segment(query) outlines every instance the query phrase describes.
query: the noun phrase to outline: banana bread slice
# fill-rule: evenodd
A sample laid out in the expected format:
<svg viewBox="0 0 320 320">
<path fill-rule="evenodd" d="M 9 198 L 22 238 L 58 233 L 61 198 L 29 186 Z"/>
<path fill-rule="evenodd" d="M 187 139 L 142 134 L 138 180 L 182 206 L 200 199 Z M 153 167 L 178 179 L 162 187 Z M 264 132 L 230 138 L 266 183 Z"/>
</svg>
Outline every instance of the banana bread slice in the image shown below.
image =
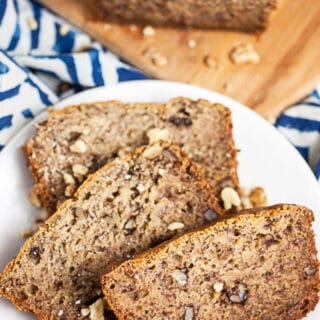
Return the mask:
<svg viewBox="0 0 320 320">
<path fill-rule="evenodd" d="M 236 153 L 233 140 L 231 114 L 229 109 L 218 104 L 213 104 L 204 100 L 192 101 L 186 98 L 176 98 L 165 104 L 130 104 L 114 101 L 86 104 L 67 107 L 61 110 L 51 112 L 48 119 L 37 126 L 37 131 L 33 138 L 28 142 L 25 148 L 30 168 L 35 180 L 34 192 L 49 213 L 53 213 L 62 202 L 72 196 L 85 177 L 119 155 L 132 151 L 136 148 L 158 138 L 171 140 L 179 145 L 188 155 L 204 172 L 205 176 L 216 189 L 216 195 L 220 194 L 221 189 L 227 186 L 237 189 L 238 185 Z"/>
<path fill-rule="evenodd" d="M 319 281 L 319 266 L 312 227 L 313 213 L 304 207 L 292 205 L 279 205 L 277 206 L 244 212 L 231 218 L 221 220 L 206 228 L 186 234 L 175 240 L 161 245 L 126 262 L 102 277 L 102 287 L 108 302 L 118 319 L 167 319 L 174 320 L 217 319 L 248 320 L 252 319 L 277 320 L 299 319 L 315 308 L 318 301 Z"/>
<path fill-rule="evenodd" d="M 157 142 L 149 146 L 138 149 L 135 154 L 115 159 L 92 175 L 82 184 L 73 198 L 65 202 L 32 237 L 27 240 L 16 259 L 9 264 L 0 276 L 0 294 L 13 302 L 18 309 L 32 311 L 41 319 L 81 319 L 81 309 L 87 304 L 91 304 L 94 299 L 101 296 L 100 278 L 110 263 L 122 261 L 166 239 L 201 225 L 223 213 L 217 204 L 216 200 L 207 183 L 197 169 L 177 146 L 162 142 Z"/>
<path fill-rule="evenodd" d="M 236 1 L 228 0 L 173 0 L 125 0 L 93 0 L 93 6 L 103 13 L 104 17 L 109 20 L 114 20 L 122 22 L 141 23 L 149 23 L 155 25 L 170 25 L 194 27 L 232 29 L 250 31 L 263 30 L 267 25 L 271 12 L 277 7 L 279 0 L 240 0 Z"/>
</svg>

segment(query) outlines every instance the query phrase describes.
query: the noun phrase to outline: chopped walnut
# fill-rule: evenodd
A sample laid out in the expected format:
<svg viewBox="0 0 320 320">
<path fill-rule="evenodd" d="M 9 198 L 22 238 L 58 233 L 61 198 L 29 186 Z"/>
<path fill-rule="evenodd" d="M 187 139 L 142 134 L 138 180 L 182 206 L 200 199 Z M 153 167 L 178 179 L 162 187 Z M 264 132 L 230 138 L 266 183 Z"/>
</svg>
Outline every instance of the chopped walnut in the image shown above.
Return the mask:
<svg viewBox="0 0 320 320">
<path fill-rule="evenodd" d="M 65 173 L 63 175 L 63 179 L 66 185 L 68 185 L 75 184 L 76 182 L 74 178 L 71 174 Z"/>
<path fill-rule="evenodd" d="M 84 153 L 86 152 L 88 148 L 86 144 L 81 140 L 77 140 L 75 143 L 70 146 L 70 150 L 75 153 Z"/>
<path fill-rule="evenodd" d="M 160 155 L 162 151 L 162 147 L 158 144 L 156 144 L 152 146 L 148 148 L 147 147 L 143 153 L 143 156 L 148 159 L 153 159 Z"/>
<path fill-rule="evenodd" d="M 174 222 L 168 225 L 168 230 L 173 231 L 184 228 L 185 225 L 183 223 L 179 222 Z"/>
<path fill-rule="evenodd" d="M 222 198 L 225 210 L 228 210 L 232 208 L 232 206 L 238 207 L 239 205 L 240 207 L 241 202 L 240 198 L 238 194 L 234 189 L 230 187 L 225 187 L 221 192 L 221 198 Z"/>
<path fill-rule="evenodd" d="M 174 270 L 172 274 L 172 277 L 181 285 L 186 285 L 187 283 L 188 278 L 185 272 L 183 272 L 180 270 Z"/>
<path fill-rule="evenodd" d="M 152 143 L 160 140 L 167 141 L 169 140 L 169 136 L 170 134 L 168 130 L 167 129 L 163 129 L 153 128 L 155 129 L 151 129 L 147 132 L 147 136 L 149 139 L 149 143 Z"/>
<path fill-rule="evenodd" d="M 61 36 L 65 36 L 69 33 L 70 29 L 70 27 L 68 25 L 64 24 L 60 26 L 59 31 L 59 32 Z"/>
<path fill-rule="evenodd" d="M 229 55 L 231 60 L 236 64 L 251 63 L 252 63 L 256 64 L 260 62 L 260 57 L 254 47 L 251 43 L 246 43 L 248 44 L 243 44 L 236 46 L 231 50 Z"/>
<path fill-rule="evenodd" d="M 90 313 L 90 309 L 88 308 L 82 308 L 81 311 L 81 315 L 84 317 L 88 316 Z"/>
<path fill-rule="evenodd" d="M 29 200 L 32 205 L 36 208 L 38 208 L 38 209 L 42 207 L 42 204 L 37 194 L 35 193 L 34 189 L 31 189 L 30 193 L 29 194 Z"/>
<path fill-rule="evenodd" d="M 28 18 L 27 21 L 28 27 L 29 25 L 30 30 L 33 30 L 31 31 L 38 29 L 38 25 L 37 21 L 33 18 Z"/>
<path fill-rule="evenodd" d="M 72 170 L 74 175 L 78 178 L 82 177 L 88 174 L 89 170 L 86 166 L 80 164 L 76 164 L 72 166 Z"/>
<path fill-rule="evenodd" d="M 204 58 L 204 64 L 209 68 L 215 68 L 219 65 L 218 64 L 217 58 L 211 55 L 206 55 Z"/>
<path fill-rule="evenodd" d="M 184 318 L 184 320 L 193 320 L 194 316 L 194 312 L 192 307 L 187 307 L 185 311 Z"/>
<path fill-rule="evenodd" d="M 262 207 L 267 205 L 267 196 L 264 189 L 260 187 L 256 187 L 250 192 L 249 196 L 250 202 L 251 202 L 253 207 Z"/>
<path fill-rule="evenodd" d="M 224 285 L 222 282 L 218 282 L 214 284 L 213 287 L 214 291 L 217 293 L 221 293 L 223 291 Z"/>
<path fill-rule="evenodd" d="M 90 320 L 104 320 L 104 303 L 102 298 L 100 299 L 99 299 L 94 303 L 89 306 L 90 312 Z"/>
<path fill-rule="evenodd" d="M 166 66 L 168 63 L 168 61 L 166 57 L 158 53 L 151 55 L 151 60 L 154 65 L 161 67 Z"/>
<path fill-rule="evenodd" d="M 68 185 L 65 190 L 65 196 L 68 197 L 72 197 L 76 190 L 76 185 L 72 184 L 70 185 Z"/>
</svg>

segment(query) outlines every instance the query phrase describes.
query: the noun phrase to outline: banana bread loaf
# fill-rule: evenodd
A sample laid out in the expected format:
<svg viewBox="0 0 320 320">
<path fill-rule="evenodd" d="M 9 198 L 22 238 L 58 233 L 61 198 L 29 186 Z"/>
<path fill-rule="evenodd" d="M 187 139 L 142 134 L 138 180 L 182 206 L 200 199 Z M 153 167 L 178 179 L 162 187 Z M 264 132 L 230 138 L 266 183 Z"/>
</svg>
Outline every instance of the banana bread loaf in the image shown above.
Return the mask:
<svg viewBox="0 0 320 320">
<path fill-rule="evenodd" d="M 85 181 L 72 199 L 65 202 L 32 237 L 27 240 L 16 259 L 9 264 L 0 276 L 0 294 L 13 302 L 18 309 L 32 311 L 41 319 L 59 319 L 72 320 L 81 318 L 81 309 L 101 296 L 100 278 L 110 263 L 119 262 L 164 240 L 215 219 L 218 214 L 223 214 L 206 182 L 196 168 L 177 146 L 162 142 L 157 142 L 147 147 L 142 147 L 134 154 L 119 158 L 103 167 Z"/>
<path fill-rule="evenodd" d="M 248 31 L 263 30 L 267 25 L 270 14 L 277 6 L 279 0 L 240 0 L 236 1 L 228 0 L 200 0 L 196 1 L 192 0 L 126 0 L 93 0 L 94 6 L 100 10 L 107 20 L 114 20 L 122 22 L 141 23 L 149 23 L 155 25 L 171 25 L 207 28 L 215 28 L 232 29 Z"/>
<path fill-rule="evenodd" d="M 27 144 L 25 149 L 29 162 L 29 167 L 35 179 L 34 193 L 51 214 L 63 201 L 72 196 L 85 177 L 119 155 L 129 152 L 133 152 L 135 148 L 157 139 L 174 140 L 204 172 L 205 176 L 216 189 L 216 195 L 220 194 L 221 189 L 227 186 L 237 189 L 238 185 L 236 151 L 233 141 L 231 115 L 229 109 L 218 104 L 213 104 L 204 100 L 192 101 L 185 98 L 178 98 L 170 101 L 166 104 L 128 104 L 115 101 L 87 104 L 67 107 L 61 110 L 51 112 L 48 119 L 38 125 L 36 134 Z"/>
<path fill-rule="evenodd" d="M 318 301 L 319 281 L 319 267 L 313 232 L 311 226 L 313 215 L 311 211 L 301 206 L 287 205 L 280 205 L 272 207 L 246 212 L 224 220 L 219 221 L 204 229 L 186 234 L 177 239 L 162 245 L 125 262 L 114 270 L 102 277 L 102 287 L 108 302 L 118 319 L 158 320 L 163 319 L 178 320 L 207 319 L 258 320 L 256 319 L 275 320 L 300 319 L 316 306 Z"/>
</svg>

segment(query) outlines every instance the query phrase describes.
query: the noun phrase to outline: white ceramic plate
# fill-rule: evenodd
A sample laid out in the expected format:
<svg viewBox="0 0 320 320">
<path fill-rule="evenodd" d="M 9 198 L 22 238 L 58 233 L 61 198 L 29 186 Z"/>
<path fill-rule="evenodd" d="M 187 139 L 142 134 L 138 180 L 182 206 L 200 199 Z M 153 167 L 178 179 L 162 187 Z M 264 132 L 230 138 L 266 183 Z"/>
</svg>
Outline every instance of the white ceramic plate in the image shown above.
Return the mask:
<svg viewBox="0 0 320 320">
<path fill-rule="evenodd" d="M 56 105 L 57 109 L 67 105 L 101 100 L 116 99 L 131 102 L 165 102 L 172 97 L 185 96 L 195 99 L 204 98 L 214 102 L 219 102 L 229 107 L 232 111 L 234 127 L 234 136 L 237 148 L 241 150 L 239 154 L 239 175 L 242 186 L 262 186 L 266 189 L 270 204 L 283 203 L 294 203 L 307 206 L 314 211 L 316 219 L 315 224 L 317 247 L 320 248 L 320 191 L 319 186 L 311 171 L 305 162 L 295 149 L 265 120 L 247 108 L 233 100 L 220 94 L 194 86 L 179 83 L 149 80 L 151 81 L 133 81 L 106 88 L 98 88 L 89 90 L 68 98 Z M 23 242 L 20 236 L 20 232 L 31 227 L 34 217 L 40 213 L 30 205 L 28 199 L 28 192 L 33 183 L 25 163 L 21 148 L 34 132 L 34 125 L 46 117 L 46 111 L 23 128 L 10 142 L 0 154 L 0 270 L 16 255 Z M 16 311 L 12 305 L 0 299 L 0 320 L 16 320 L 35 319 L 32 315 Z M 320 318 L 320 304 L 315 311 L 308 315 L 307 319 L 316 320 Z"/>
</svg>

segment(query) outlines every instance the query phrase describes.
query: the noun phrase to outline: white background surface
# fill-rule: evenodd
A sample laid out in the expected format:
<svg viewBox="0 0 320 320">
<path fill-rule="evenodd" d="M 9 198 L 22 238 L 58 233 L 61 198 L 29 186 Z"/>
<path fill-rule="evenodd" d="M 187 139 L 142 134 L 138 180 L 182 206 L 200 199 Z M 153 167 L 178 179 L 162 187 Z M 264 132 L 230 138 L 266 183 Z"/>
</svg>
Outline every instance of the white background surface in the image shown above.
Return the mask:
<svg viewBox="0 0 320 320">
<path fill-rule="evenodd" d="M 148 81 L 135 81 L 123 83 L 112 87 L 92 89 L 69 98 L 59 103 L 56 107 L 62 107 L 66 105 L 103 100 L 116 99 L 129 102 L 165 102 L 172 97 L 185 96 L 195 99 L 200 98 L 208 99 L 212 102 L 219 102 L 229 107 L 232 111 L 236 147 L 240 150 L 238 158 L 240 182 L 242 186 L 263 186 L 267 192 L 269 204 L 284 203 L 293 203 L 307 206 L 314 211 L 317 248 L 320 249 L 320 190 L 317 182 L 308 166 L 294 148 L 267 122 L 252 111 L 231 99 L 208 90 L 184 84 L 152 80 Z M 0 154 L 0 271 L 16 255 L 23 242 L 20 236 L 20 232 L 30 228 L 36 215 L 41 215 L 40 210 L 35 209 L 29 204 L 28 193 L 33 183 L 32 179 L 26 167 L 25 160 L 21 148 L 34 132 L 34 124 L 45 118 L 46 112 L 27 125 L 14 137 Z M 35 319 L 31 315 L 15 311 L 13 306 L 0 298 L 0 320 L 18 320 Z M 306 319 L 313 320 L 320 320 L 320 304 L 315 311 L 310 313 Z"/>
</svg>

